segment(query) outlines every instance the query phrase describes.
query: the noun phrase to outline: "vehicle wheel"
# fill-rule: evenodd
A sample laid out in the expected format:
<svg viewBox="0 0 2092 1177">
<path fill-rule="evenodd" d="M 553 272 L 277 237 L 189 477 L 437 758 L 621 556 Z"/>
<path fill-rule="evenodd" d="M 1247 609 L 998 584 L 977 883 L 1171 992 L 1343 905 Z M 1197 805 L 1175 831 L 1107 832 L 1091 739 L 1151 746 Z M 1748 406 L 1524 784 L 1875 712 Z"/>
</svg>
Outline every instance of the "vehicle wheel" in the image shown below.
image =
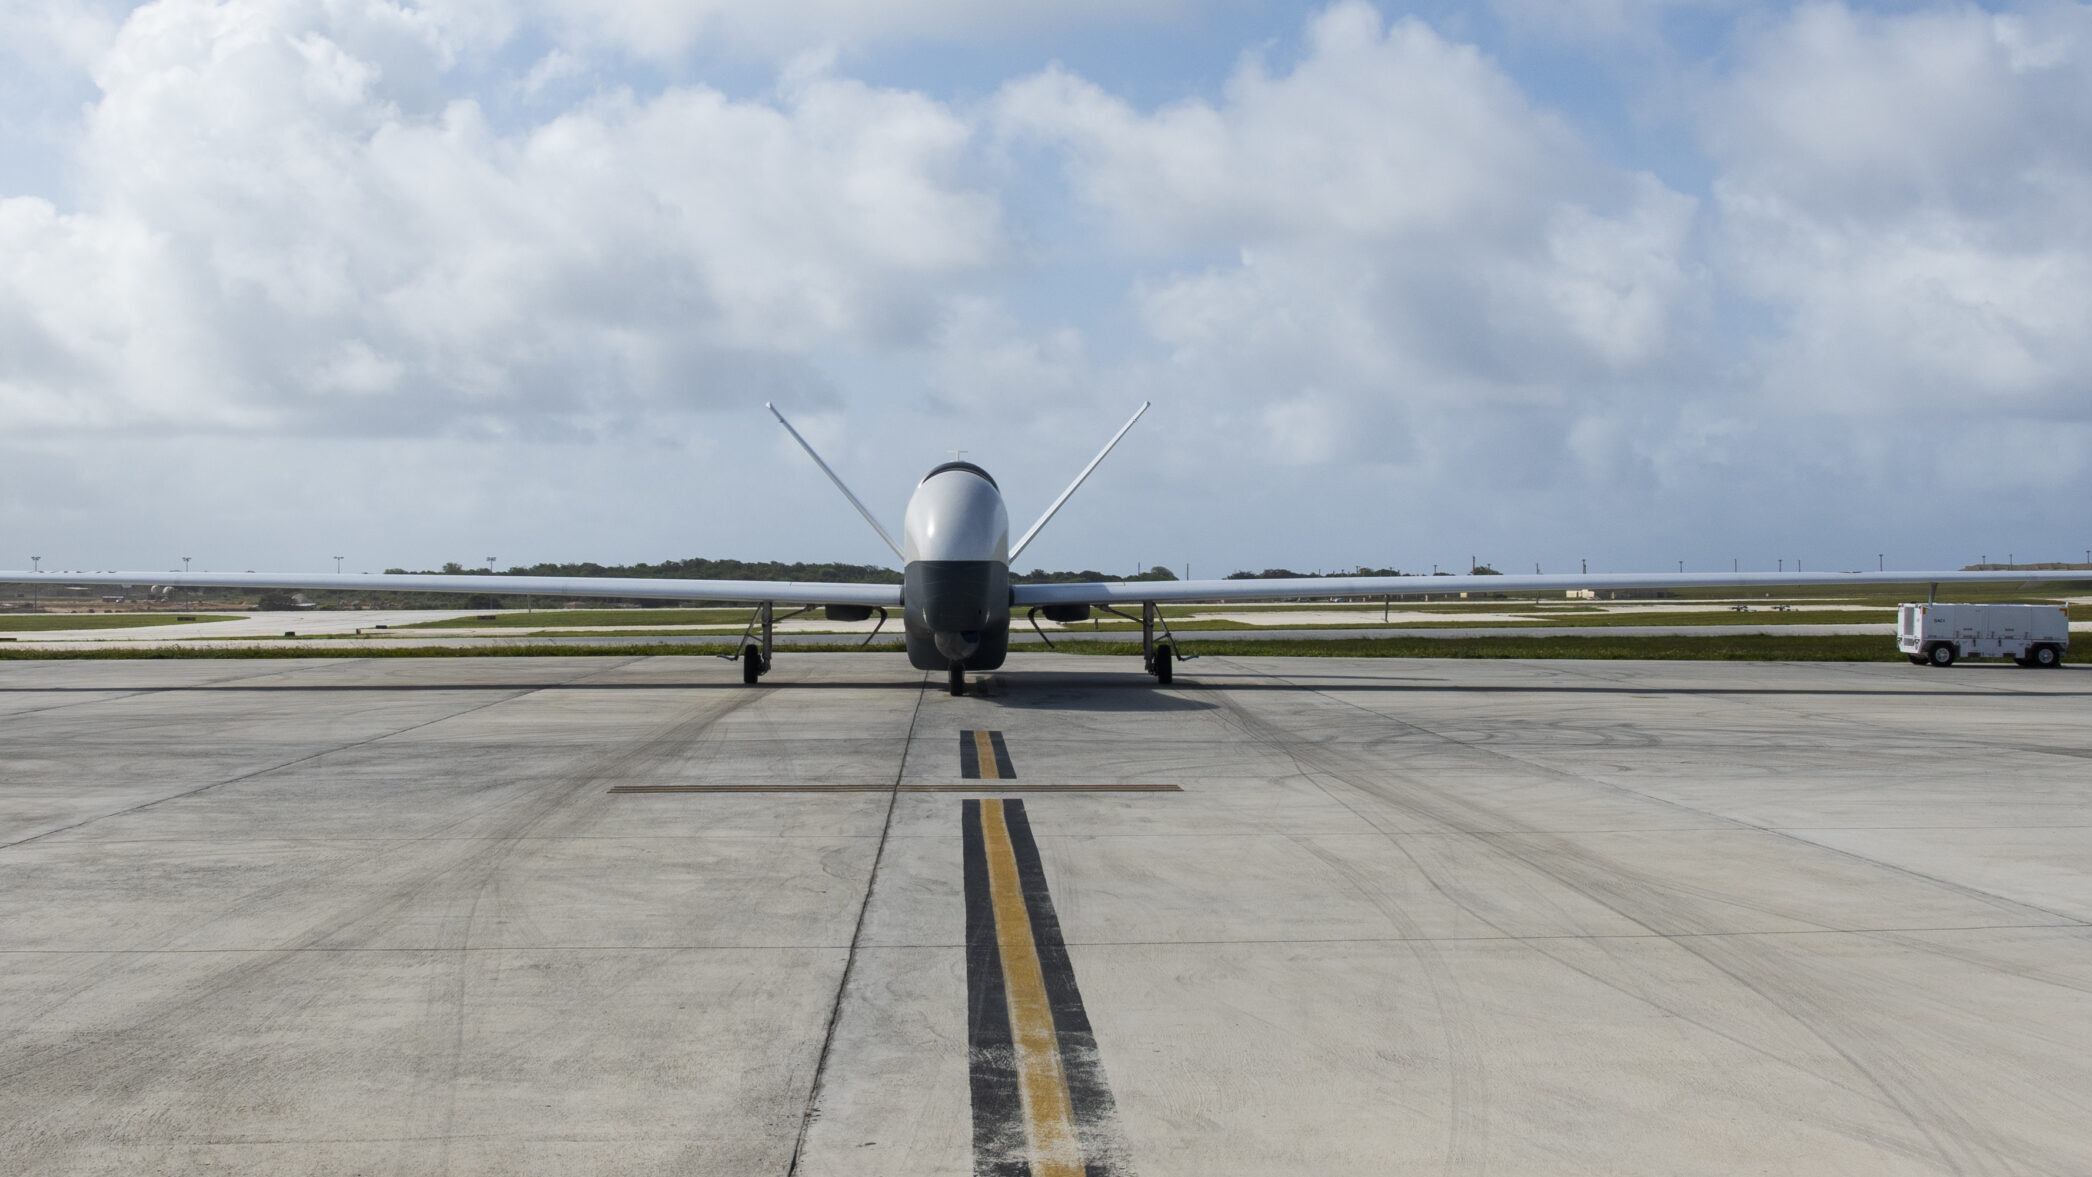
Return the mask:
<svg viewBox="0 0 2092 1177">
<path fill-rule="evenodd" d="M 1926 653 L 1929 664 L 1934 667 L 1944 668 L 1952 666 L 1956 657 L 1955 647 L 1950 643 L 1943 642 L 1933 645 Z"/>
<path fill-rule="evenodd" d="M 2039 668 L 2055 668 L 2061 664 L 2061 653 L 2055 646 L 2044 644 L 2035 647 L 2030 653 L 2029 665 Z"/>
<path fill-rule="evenodd" d="M 2015 664 L 2023 668 L 2032 668 L 2036 665 L 2030 656 L 2013 656 L 2012 659 Z"/>
<path fill-rule="evenodd" d="M 955 661 L 950 664 L 948 675 L 949 694 L 954 697 L 964 696 L 966 692 L 965 671 L 962 663 Z"/>
<path fill-rule="evenodd" d="M 1157 679 L 1158 685 L 1170 685 L 1173 681 L 1173 667 L 1175 656 L 1174 648 L 1167 643 L 1156 646 L 1155 660 L 1151 668 Z"/>
<path fill-rule="evenodd" d="M 742 654 L 742 670 L 744 684 L 753 685 L 757 684 L 763 671 L 760 653 L 753 647 L 744 647 Z"/>
</svg>

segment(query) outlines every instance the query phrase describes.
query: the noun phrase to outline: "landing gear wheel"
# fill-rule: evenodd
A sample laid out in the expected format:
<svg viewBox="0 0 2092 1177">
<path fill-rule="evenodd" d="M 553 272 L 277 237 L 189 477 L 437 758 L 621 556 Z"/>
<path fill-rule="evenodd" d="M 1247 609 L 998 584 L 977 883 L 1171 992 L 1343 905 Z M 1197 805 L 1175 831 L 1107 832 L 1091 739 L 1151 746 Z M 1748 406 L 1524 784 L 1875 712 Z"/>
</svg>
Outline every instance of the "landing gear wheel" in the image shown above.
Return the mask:
<svg viewBox="0 0 2092 1177">
<path fill-rule="evenodd" d="M 1935 645 L 1925 652 L 1930 666 L 1940 668 L 1952 667 L 1956 657 L 1956 651 L 1952 644 L 1943 642 Z"/>
<path fill-rule="evenodd" d="M 1170 685 L 1173 681 L 1173 666 L 1176 653 L 1170 644 L 1161 644 L 1156 647 L 1154 661 L 1150 668 L 1157 680 L 1158 685 Z"/>
<path fill-rule="evenodd" d="M 2027 665 L 2037 668 L 2055 668 L 2061 664 L 2061 654 L 2055 646 L 2044 644 L 2035 647 L 2030 653 Z"/>
<path fill-rule="evenodd" d="M 962 663 L 955 661 L 949 665 L 949 694 L 954 697 L 960 697 L 966 695 L 966 684 L 964 667 Z"/>
<path fill-rule="evenodd" d="M 742 671 L 744 684 L 753 685 L 757 684 L 764 669 L 760 653 L 751 646 L 742 650 Z"/>
</svg>

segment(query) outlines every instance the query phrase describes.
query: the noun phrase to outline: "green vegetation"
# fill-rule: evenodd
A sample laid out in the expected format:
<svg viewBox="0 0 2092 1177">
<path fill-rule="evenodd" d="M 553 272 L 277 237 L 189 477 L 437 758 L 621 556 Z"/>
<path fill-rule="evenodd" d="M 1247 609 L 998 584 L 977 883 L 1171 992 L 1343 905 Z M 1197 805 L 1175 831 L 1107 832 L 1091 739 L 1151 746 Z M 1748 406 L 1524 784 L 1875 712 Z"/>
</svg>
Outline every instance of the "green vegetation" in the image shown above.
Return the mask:
<svg viewBox="0 0 2092 1177">
<path fill-rule="evenodd" d="M 1483 627 L 1493 628 L 1677 626 L 1875 624 L 1893 623 L 1896 614 L 1888 610 L 1796 610 L 1792 611 L 1623 613 L 1568 613 L 1558 616 L 1534 617 L 1519 610 L 1524 619 L 1479 621 L 1467 620 L 1423 621 L 1397 620 L 1382 628 L 1374 617 L 1352 623 L 1286 624 L 1282 613 L 1272 615 L 1270 624 L 1254 624 L 1231 620 L 1189 620 L 1173 623 L 1173 629 L 1183 632 L 1223 630 L 1386 628 L 1390 630 Z M 1138 630 L 1139 625 L 1113 618 L 1105 620 L 1095 628 L 1102 631 Z"/>
<path fill-rule="evenodd" d="M 1140 582 L 1175 581 L 1179 579 L 1170 569 L 1160 565 L 1151 567 L 1148 571 L 1130 576 L 1119 576 L 1092 570 L 1050 572 L 1040 569 L 1034 569 L 1027 573 L 1011 573 L 1011 583 L 1022 584 L 1053 583 L 1092 583 L 1106 581 L 1125 581 Z"/>
<path fill-rule="evenodd" d="M 1406 574 L 1395 568 L 1370 568 L 1362 566 L 1351 570 L 1327 573 L 1319 572 L 1303 573 L 1283 568 L 1267 568 L 1259 572 L 1239 571 L 1226 575 L 1225 580 L 1296 579 L 1329 578 L 1334 577 L 1396 577 L 1421 574 Z M 1419 592 L 1427 586 L 1419 585 Z"/>
<path fill-rule="evenodd" d="M 1899 662 L 1907 660 L 1890 639 L 1878 636 L 1787 635 L 1681 636 L 1597 636 L 1454 638 L 1394 637 L 1384 638 L 1273 640 L 1200 640 L 1183 643 L 1184 652 L 1196 655 L 1239 657 L 1348 657 L 1423 658 Z M 1057 652 L 1107 655 L 1137 653 L 1129 644 L 1071 641 L 1055 641 Z M 2074 643 L 2065 660 L 2076 663 L 2092 662 L 2092 643 Z M 1188 676 L 1197 672 L 1188 667 L 1179 672 Z"/>
<path fill-rule="evenodd" d="M 646 643 L 587 645 L 547 644 L 500 646 L 467 646 L 389 647 L 345 643 L 295 647 L 282 646 L 200 647 L 124 647 L 72 650 L 0 646 L 0 661 L 64 660 L 277 659 L 505 657 L 574 657 L 607 656 L 638 657 L 729 655 L 736 648 L 731 642 L 669 645 Z M 855 643 L 794 646 L 780 652 L 781 656 L 810 652 L 855 652 L 861 648 Z M 898 642 L 883 642 L 870 647 L 871 652 L 899 653 L 903 648 Z"/>
<path fill-rule="evenodd" d="M 115 629 L 236 620 L 232 616 L 211 614 L 179 615 L 160 613 L 117 613 L 109 614 L 41 613 L 22 614 L 0 613 L 0 632 Z"/>
</svg>

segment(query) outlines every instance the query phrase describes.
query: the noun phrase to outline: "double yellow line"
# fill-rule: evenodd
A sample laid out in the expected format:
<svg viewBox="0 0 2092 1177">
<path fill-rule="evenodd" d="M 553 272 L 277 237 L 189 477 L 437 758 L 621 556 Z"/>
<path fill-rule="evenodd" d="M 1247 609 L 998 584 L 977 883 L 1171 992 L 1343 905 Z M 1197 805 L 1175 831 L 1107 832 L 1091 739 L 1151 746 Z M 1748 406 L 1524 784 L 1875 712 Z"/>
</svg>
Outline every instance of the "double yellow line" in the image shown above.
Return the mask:
<svg viewBox="0 0 2092 1177">
<path fill-rule="evenodd" d="M 1034 1177 L 1084 1177 L 1085 1166 L 1050 1001 L 1002 800 L 985 798 L 979 804 L 991 904 L 993 910 L 1019 1088 Z M 985 733 L 978 733 L 984 770 L 992 772 L 993 760 Z"/>
</svg>

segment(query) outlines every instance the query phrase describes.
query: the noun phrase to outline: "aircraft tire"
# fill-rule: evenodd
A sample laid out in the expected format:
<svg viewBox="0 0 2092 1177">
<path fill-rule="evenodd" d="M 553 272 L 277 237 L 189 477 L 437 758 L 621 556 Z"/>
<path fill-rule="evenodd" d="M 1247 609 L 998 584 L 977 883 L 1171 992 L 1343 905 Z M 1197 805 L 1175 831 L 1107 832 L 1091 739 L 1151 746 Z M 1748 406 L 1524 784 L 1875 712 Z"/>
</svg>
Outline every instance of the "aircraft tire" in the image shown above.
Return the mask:
<svg viewBox="0 0 2092 1177">
<path fill-rule="evenodd" d="M 753 647 L 745 647 L 742 651 L 742 675 L 744 684 L 751 685 L 757 684 L 764 668 L 763 668 L 759 651 Z"/>
<path fill-rule="evenodd" d="M 948 682 L 949 694 L 953 697 L 963 697 L 966 693 L 966 683 L 963 663 L 955 661 L 950 664 L 948 672 Z"/>
<path fill-rule="evenodd" d="M 1161 644 L 1156 647 L 1155 659 L 1151 668 L 1157 680 L 1158 685 L 1170 685 L 1173 681 L 1173 668 L 1175 653 L 1173 647 L 1168 644 Z"/>
</svg>

